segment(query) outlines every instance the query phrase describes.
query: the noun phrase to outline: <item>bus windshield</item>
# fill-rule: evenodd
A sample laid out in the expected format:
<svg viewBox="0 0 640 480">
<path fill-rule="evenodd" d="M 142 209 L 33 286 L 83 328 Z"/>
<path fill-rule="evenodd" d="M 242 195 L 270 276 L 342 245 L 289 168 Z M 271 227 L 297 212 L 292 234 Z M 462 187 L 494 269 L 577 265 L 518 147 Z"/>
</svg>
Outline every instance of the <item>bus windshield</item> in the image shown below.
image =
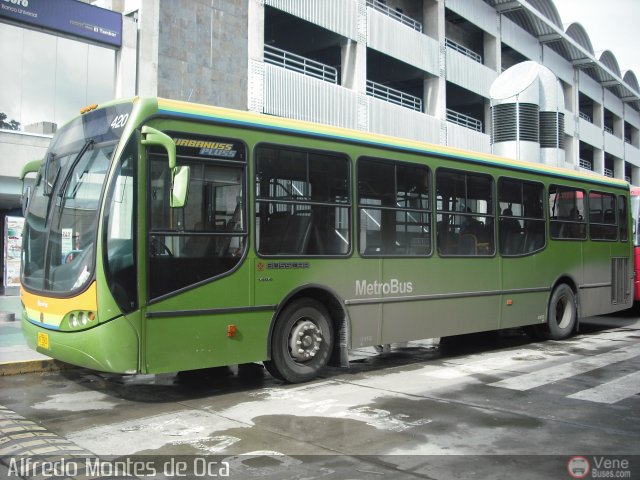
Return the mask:
<svg viewBox="0 0 640 480">
<path fill-rule="evenodd" d="M 92 277 L 95 263 L 95 247 L 100 203 L 105 182 L 116 146 L 131 109 L 131 104 L 122 104 L 88 113 L 62 128 L 53 139 L 37 178 L 35 187 L 26 217 L 24 236 L 22 282 L 25 287 L 37 291 L 61 294 L 77 291 L 85 287 Z"/>
</svg>

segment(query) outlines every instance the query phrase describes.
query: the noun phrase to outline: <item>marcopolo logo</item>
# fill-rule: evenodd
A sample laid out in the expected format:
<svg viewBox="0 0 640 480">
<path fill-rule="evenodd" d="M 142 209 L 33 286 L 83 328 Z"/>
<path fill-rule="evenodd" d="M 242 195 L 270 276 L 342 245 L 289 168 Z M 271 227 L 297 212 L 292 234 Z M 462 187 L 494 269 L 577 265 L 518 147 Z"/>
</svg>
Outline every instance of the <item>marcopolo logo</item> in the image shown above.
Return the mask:
<svg viewBox="0 0 640 480">
<path fill-rule="evenodd" d="M 391 294 L 409 294 L 413 292 L 413 282 L 403 282 L 394 278 L 388 282 L 382 283 L 377 281 L 371 282 L 364 280 L 356 280 L 356 296 L 374 295 L 378 295 L 382 294 L 386 295 Z"/>
</svg>

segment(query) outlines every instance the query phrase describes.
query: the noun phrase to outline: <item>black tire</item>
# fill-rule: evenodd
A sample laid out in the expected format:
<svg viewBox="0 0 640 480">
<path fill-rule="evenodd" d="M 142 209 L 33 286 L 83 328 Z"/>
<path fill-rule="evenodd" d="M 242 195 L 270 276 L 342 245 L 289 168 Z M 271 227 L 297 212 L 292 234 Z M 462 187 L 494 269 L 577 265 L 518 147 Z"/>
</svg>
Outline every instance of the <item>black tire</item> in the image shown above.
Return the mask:
<svg viewBox="0 0 640 480">
<path fill-rule="evenodd" d="M 537 335 L 542 339 L 561 340 L 570 337 L 574 332 L 578 318 L 578 311 L 574 291 L 566 284 L 560 284 L 554 290 L 550 298 L 547 313 L 547 324 L 536 326 L 535 330 Z"/>
<path fill-rule="evenodd" d="M 328 363 L 332 351 L 334 335 L 331 319 L 325 307 L 314 299 L 304 298 L 293 302 L 285 308 L 278 317 L 271 337 L 271 359 L 264 362 L 265 368 L 275 377 L 286 382 L 297 383 L 308 381 L 316 377 Z"/>
</svg>

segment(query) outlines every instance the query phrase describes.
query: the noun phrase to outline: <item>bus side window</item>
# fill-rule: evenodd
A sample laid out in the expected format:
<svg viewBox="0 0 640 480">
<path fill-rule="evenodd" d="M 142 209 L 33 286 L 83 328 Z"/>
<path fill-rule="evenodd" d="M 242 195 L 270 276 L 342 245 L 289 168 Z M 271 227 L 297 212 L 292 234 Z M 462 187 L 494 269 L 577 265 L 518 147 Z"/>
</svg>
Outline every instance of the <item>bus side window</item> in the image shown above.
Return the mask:
<svg viewBox="0 0 640 480">
<path fill-rule="evenodd" d="M 258 253 L 264 255 L 299 256 L 344 255 L 350 251 L 350 170 L 348 158 L 335 153 L 310 151 L 298 149 L 263 145 L 256 148 L 256 242 Z"/>
<path fill-rule="evenodd" d="M 441 168 L 436 171 L 437 215 L 437 246 L 439 254 L 443 256 L 492 256 L 495 252 L 495 248 L 493 188 L 493 179 L 487 175 L 451 170 Z"/>
<path fill-rule="evenodd" d="M 500 178 L 498 185 L 498 198 L 500 214 L 498 225 L 499 235 L 499 249 L 502 256 L 514 256 L 531 254 L 544 248 L 546 240 L 543 202 L 544 194 L 544 186 L 540 184 L 505 178 Z"/>
<path fill-rule="evenodd" d="M 585 200 L 586 194 L 584 190 L 565 186 L 551 185 L 549 188 L 549 208 L 551 239 L 567 239 L 582 240 L 586 239 L 587 225 L 585 214 Z"/>
<path fill-rule="evenodd" d="M 427 256 L 431 254 L 431 235 L 430 188 L 430 171 L 426 166 L 406 164 L 391 160 L 362 157 L 358 162 L 359 253 L 364 256 Z"/>
</svg>

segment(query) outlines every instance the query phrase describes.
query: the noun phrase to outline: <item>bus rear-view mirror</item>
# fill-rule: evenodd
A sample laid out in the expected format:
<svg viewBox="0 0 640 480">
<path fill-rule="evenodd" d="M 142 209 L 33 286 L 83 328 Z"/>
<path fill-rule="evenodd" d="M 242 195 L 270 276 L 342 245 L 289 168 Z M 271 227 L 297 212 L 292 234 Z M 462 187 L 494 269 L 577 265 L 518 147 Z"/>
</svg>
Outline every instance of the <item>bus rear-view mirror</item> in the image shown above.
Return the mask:
<svg viewBox="0 0 640 480">
<path fill-rule="evenodd" d="M 187 166 L 179 166 L 181 167 L 176 167 L 172 173 L 172 184 L 170 200 L 170 206 L 173 208 L 180 208 L 185 206 L 187 199 L 190 176 L 190 168 Z"/>
<path fill-rule="evenodd" d="M 182 208 L 186 203 L 189 181 L 189 167 L 184 166 L 178 167 L 176 163 L 176 145 L 172 138 L 166 134 L 152 127 L 146 125 L 141 128 L 142 138 L 142 144 L 149 146 L 159 146 L 163 148 L 167 151 L 168 159 L 168 165 L 171 172 L 171 185 L 170 206 L 173 208 Z"/>
</svg>

